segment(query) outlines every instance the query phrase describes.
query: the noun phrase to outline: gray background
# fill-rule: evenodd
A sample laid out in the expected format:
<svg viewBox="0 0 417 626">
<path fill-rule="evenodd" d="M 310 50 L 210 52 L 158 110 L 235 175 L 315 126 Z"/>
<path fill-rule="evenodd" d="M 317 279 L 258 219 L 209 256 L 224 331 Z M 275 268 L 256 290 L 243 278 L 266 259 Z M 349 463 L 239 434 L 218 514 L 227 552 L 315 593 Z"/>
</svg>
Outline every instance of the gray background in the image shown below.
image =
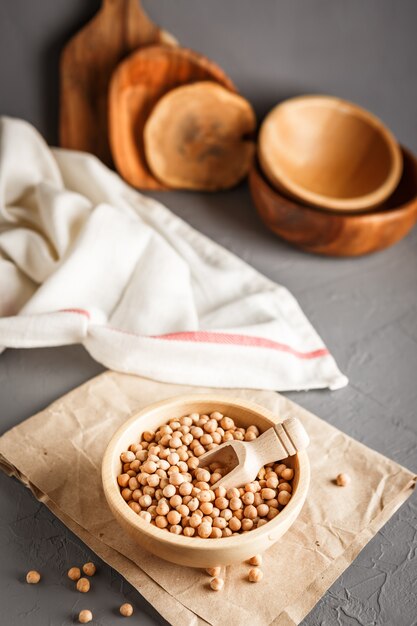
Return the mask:
<svg viewBox="0 0 417 626">
<path fill-rule="evenodd" d="M 182 193 L 154 194 L 187 221 L 292 291 L 351 381 L 344 390 L 287 394 L 293 399 L 366 444 L 417 472 L 417 229 L 395 247 L 373 256 L 354 260 L 334 260 L 310 256 L 289 247 L 263 228 L 253 207 L 245 184 L 232 191 L 213 195 Z M 217 61 L 230 74 L 243 94 L 253 102 L 260 117 L 280 99 L 301 93 L 327 92 L 351 99 L 375 112 L 391 127 L 401 141 L 417 152 L 417 3 L 413 0 L 349 0 L 256 0 L 148 0 L 144 3 L 152 17 L 176 35 L 184 45 L 197 49 Z M 66 568 L 92 557 L 83 545 L 20 485 L 0 474 L 0 624 L 37 626 L 70 624 L 79 608 L 91 607 L 101 625 L 121 623 L 116 610 L 125 597 L 135 605 L 136 615 L 129 623 L 153 624 L 161 621 L 153 609 L 116 573 L 102 563 L 92 592 L 83 597 L 73 592 L 65 577 Z M 96 10 L 100 2 L 81 0 L 0 0 L 0 113 L 23 117 L 36 125 L 51 142 L 56 142 L 58 55 L 63 44 Z M 417 499 L 414 495 L 376 536 L 303 622 L 304 626 L 364 625 L 410 626 L 417 623 L 416 568 Z M 2 432 L 39 410 L 66 391 L 101 371 L 81 347 L 7 352 L 0 356 L 0 428 Z M 36 566 L 44 573 L 44 583 L 30 588 L 23 581 L 26 570 Z"/>
</svg>

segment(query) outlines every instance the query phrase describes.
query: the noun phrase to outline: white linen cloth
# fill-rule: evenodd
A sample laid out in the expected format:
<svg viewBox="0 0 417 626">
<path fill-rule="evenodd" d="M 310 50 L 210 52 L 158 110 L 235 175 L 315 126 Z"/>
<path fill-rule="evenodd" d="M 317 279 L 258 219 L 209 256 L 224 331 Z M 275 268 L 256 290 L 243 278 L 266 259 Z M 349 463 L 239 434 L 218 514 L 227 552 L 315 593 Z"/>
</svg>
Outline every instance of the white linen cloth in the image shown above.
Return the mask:
<svg viewBox="0 0 417 626">
<path fill-rule="evenodd" d="M 245 263 L 192 228 L 159 203 L 133 190 L 96 158 L 85 153 L 49 148 L 34 128 L 24 121 L 1 117 L 0 124 L 0 347 L 25 348 L 82 343 L 93 358 L 110 368 L 168 382 L 220 387 L 235 387 L 283 390 L 326 388 L 337 389 L 347 384 L 336 363 L 288 290 L 267 279 Z"/>
</svg>

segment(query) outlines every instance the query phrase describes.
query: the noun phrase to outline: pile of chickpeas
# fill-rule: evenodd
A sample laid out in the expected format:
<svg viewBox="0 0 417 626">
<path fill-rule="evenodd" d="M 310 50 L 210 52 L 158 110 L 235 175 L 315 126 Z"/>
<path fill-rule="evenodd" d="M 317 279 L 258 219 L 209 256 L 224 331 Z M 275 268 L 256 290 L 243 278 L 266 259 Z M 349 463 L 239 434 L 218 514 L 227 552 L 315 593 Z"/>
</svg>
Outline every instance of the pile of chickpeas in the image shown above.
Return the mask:
<svg viewBox="0 0 417 626">
<path fill-rule="evenodd" d="M 172 533 L 188 537 L 219 538 L 247 532 L 260 527 L 276 517 L 291 499 L 294 471 L 284 463 L 270 463 L 260 469 L 256 480 L 240 488 L 211 488 L 228 471 L 215 462 L 205 468 L 199 467 L 199 457 L 224 442 L 232 440 L 252 441 L 261 434 L 255 424 L 245 428 L 237 427 L 232 419 L 217 411 L 208 415 L 195 413 L 171 420 L 154 432 L 143 432 L 140 443 L 134 443 L 121 454 L 122 473 L 117 477 L 122 497 L 133 511 L 146 521 Z"/>
</svg>

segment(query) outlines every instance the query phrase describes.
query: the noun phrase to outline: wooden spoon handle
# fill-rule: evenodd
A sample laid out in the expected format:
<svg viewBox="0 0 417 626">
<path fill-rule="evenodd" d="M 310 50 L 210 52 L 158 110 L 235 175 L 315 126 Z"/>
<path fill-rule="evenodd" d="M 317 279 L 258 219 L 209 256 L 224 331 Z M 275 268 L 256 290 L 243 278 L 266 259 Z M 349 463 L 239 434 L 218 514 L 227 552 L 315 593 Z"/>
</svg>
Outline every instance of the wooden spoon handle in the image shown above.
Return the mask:
<svg viewBox="0 0 417 626">
<path fill-rule="evenodd" d="M 281 449 L 279 459 L 280 459 L 295 455 L 299 451 L 304 450 L 309 444 L 309 438 L 307 433 L 300 421 L 296 417 L 287 418 L 284 422 L 274 425 L 274 431 L 278 438 Z"/>
</svg>

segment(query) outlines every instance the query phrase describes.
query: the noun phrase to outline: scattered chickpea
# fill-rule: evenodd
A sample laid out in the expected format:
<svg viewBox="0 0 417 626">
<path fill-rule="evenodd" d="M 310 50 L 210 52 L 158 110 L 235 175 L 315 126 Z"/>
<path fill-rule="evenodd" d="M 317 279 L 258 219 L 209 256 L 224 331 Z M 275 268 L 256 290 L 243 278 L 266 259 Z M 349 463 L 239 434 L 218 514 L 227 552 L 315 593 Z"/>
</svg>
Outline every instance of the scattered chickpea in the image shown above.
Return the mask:
<svg viewBox="0 0 417 626">
<path fill-rule="evenodd" d="M 81 572 L 80 568 L 76 567 L 73 567 L 68 570 L 67 575 L 69 579 L 75 582 L 79 580 L 81 576 Z"/>
<path fill-rule="evenodd" d="M 337 485 L 342 487 L 346 486 L 350 483 L 351 479 L 348 473 L 340 473 L 336 478 L 336 483 Z"/>
<path fill-rule="evenodd" d="M 259 554 L 254 556 L 249 559 L 249 564 L 257 567 L 262 565 L 262 563 L 263 559 L 261 554 Z"/>
<path fill-rule="evenodd" d="M 125 617 L 130 617 L 133 613 L 133 608 L 131 604 L 129 603 L 125 603 L 121 605 L 119 609 L 120 614 Z"/>
<path fill-rule="evenodd" d="M 214 591 L 220 591 L 223 589 L 224 585 L 224 580 L 221 578 L 219 577 L 215 577 L 211 579 L 210 584 L 210 588 Z"/>
<path fill-rule="evenodd" d="M 90 589 L 90 583 L 88 579 L 84 577 L 81 577 L 77 582 L 76 587 L 79 592 L 83 593 L 87 593 Z"/>
<path fill-rule="evenodd" d="M 217 567 L 206 568 L 205 572 L 206 571 L 211 577 L 219 577 L 221 573 L 221 567 L 219 566 L 215 566 Z"/>
<path fill-rule="evenodd" d="M 82 568 L 84 574 L 85 574 L 88 576 L 93 576 L 96 572 L 96 567 L 94 563 L 92 562 L 88 562 L 84 564 Z"/>
<path fill-rule="evenodd" d="M 32 570 L 27 572 L 26 577 L 26 582 L 29 584 L 36 584 L 40 582 L 41 576 L 39 572 L 35 570 Z"/>
<path fill-rule="evenodd" d="M 93 618 L 93 614 L 90 610 L 84 609 L 85 610 L 81 610 L 78 616 L 78 621 L 81 623 L 87 623 L 91 622 Z"/>
<path fill-rule="evenodd" d="M 256 583 L 261 581 L 263 577 L 263 573 L 262 570 L 257 567 L 253 567 L 255 568 L 250 569 L 248 574 L 248 578 L 249 582 L 253 582 Z"/>
</svg>

